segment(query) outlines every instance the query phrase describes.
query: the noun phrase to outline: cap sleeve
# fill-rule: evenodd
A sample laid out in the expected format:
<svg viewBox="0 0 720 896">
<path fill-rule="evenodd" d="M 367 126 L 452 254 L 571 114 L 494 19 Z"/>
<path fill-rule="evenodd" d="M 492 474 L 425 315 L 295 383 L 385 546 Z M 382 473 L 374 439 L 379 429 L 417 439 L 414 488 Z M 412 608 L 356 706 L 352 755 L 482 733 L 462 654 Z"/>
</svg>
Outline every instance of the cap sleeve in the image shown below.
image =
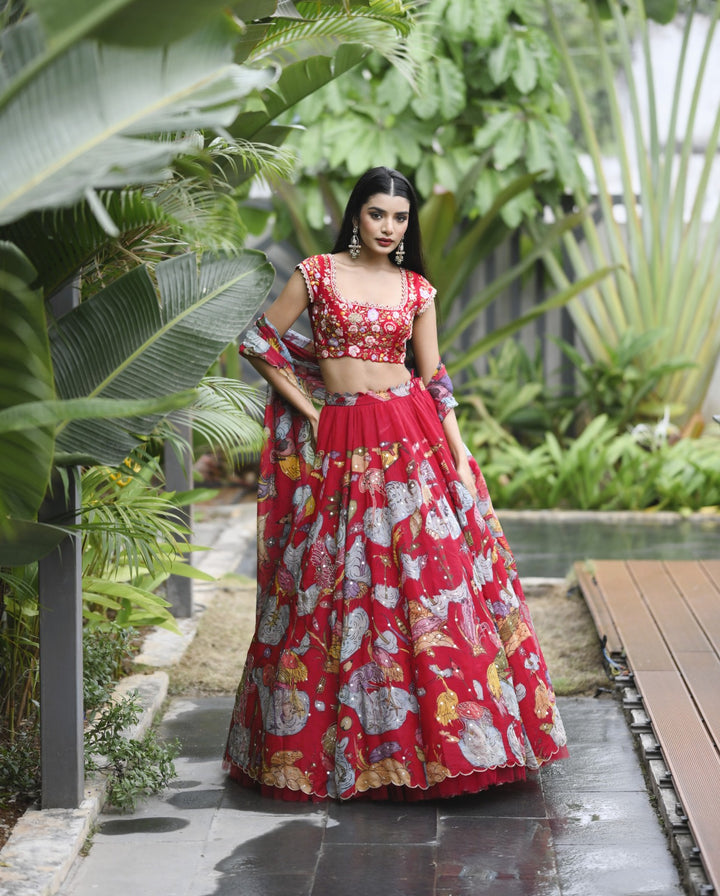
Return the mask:
<svg viewBox="0 0 720 896">
<path fill-rule="evenodd" d="M 313 303 L 318 298 L 322 276 L 322 256 L 313 256 L 305 259 L 296 265 L 296 269 L 300 271 L 305 281 L 310 302 Z"/>
<path fill-rule="evenodd" d="M 416 302 L 416 316 L 424 313 L 434 301 L 437 291 L 427 279 L 421 275 L 414 273 L 415 282 Z"/>
</svg>

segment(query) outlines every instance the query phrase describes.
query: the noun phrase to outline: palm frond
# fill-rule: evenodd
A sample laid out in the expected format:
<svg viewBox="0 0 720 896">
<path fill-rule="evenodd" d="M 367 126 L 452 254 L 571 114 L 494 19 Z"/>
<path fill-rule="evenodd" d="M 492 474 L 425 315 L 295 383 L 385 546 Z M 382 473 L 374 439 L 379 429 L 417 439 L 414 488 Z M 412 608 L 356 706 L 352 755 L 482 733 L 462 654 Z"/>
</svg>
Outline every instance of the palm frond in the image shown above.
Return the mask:
<svg viewBox="0 0 720 896">
<path fill-rule="evenodd" d="M 191 407 L 172 413 L 163 425 L 161 435 L 180 448 L 189 449 L 172 426 L 181 424 L 190 427 L 195 437 L 196 449 L 198 439 L 203 440 L 202 449 L 223 455 L 229 459 L 245 462 L 261 450 L 264 438 L 261 420 L 264 408 L 264 397 L 253 387 L 239 381 L 221 377 L 206 377 L 198 386 L 198 397 Z"/>
<path fill-rule="evenodd" d="M 32 0 L 28 5 L 36 15 L 30 17 L 41 24 L 41 28 L 33 25 L 32 52 L 15 60 L 12 70 L 13 77 L 4 82 L 0 78 L 0 110 L 34 79 L 77 43 L 92 36 L 97 36 L 110 43 L 121 43 L 126 45 L 162 47 L 187 35 L 218 16 L 219 11 L 227 5 L 223 0 L 207 0 L 201 4 L 193 0 L 155 0 L 152 4 L 138 3 L 133 0 L 96 0 L 92 3 L 82 0 L 67 0 L 59 3 L 54 0 Z M 1 19 L 3 27 L 17 22 L 17 13 L 11 3 L 7 15 L 7 21 Z"/>
<path fill-rule="evenodd" d="M 227 164 L 221 168 L 226 171 L 226 166 L 255 175 L 270 175 L 278 177 L 288 177 L 292 171 L 293 157 L 289 152 L 276 145 L 242 139 L 236 139 L 226 132 L 222 132 L 223 136 L 215 139 L 210 145 L 209 149 L 214 152 L 215 159 L 219 158 Z"/>
<path fill-rule="evenodd" d="M 412 19 L 407 8 L 391 0 L 379 0 L 366 7 L 347 10 L 329 8 L 308 2 L 296 3 L 296 7 L 302 16 L 302 20 L 281 20 L 258 34 L 258 39 L 248 59 L 253 64 L 260 62 L 287 65 L 315 55 L 332 56 L 342 43 L 356 43 L 370 47 L 412 77 L 413 63 L 402 40 L 409 34 L 412 27 Z"/>
<path fill-rule="evenodd" d="M 56 385 L 61 397 L 151 397 L 169 394 L 198 384 L 222 350 L 245 328 L 267 293 L 275 274 L 262 253 L 246 250 L 234 257 L 204 257 L 199 267 L 195 255 L 189 253 L 161 262 L 154 271 L 160 291 L 160 302 L 147 268 L 136 268 L 54 323 L 51 336 Z M 157 425 L 159 416 L 118 421 L 104 420 L 88 424 L 76 422 L 58 430 L 57 447 L 69 457 L 89 458 L 116 465 L 138 445 L 137 433 L 151 433 Z"/>
<path fill-rule="evenodd" d="M 82 532 L 84 575 L 101 577 L 112 569 L 127 565 L 133 575 L 142 569 L 154 573 L 162 572 L 179 552 L 187 534 L 187 530 L 178 517 L 176 504 L 170 496 L 158 492 L 156 487 L 145 481 L 144 473 L 150 468 L 157 477 L 162 475 L 157 461 L 143 467 L 129 460 L 127 465 L 114 469 L 103 467 L 91 467 L 84 472 L 82 480 L 83 504 L 81 508 L 81 520 L 76 528 Z M 158 544 L 166 544 L 166 550 L 158 550 Z"/>
<path fill-rule="evenodd" d="M 199 407 L 220 407 L 219 401 L 225 407 L 230 406 L 257 419 L 262 419 L 265 403 L 265 397 L 258 389 L 241 381 L 219 376 L 206 376 L 198 386 L 198 399 L 195 404 Z"/>
</svg>

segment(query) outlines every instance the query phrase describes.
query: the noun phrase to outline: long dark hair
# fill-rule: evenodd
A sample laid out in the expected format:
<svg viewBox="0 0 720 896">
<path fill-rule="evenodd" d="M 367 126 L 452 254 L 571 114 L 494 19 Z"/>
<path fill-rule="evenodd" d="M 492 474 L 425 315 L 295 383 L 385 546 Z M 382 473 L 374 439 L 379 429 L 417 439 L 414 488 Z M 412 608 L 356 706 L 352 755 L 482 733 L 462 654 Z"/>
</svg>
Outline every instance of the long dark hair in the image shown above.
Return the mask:
<svg viewBox="0 0 720 896">
<path fill-rule="evenodd" d="M 356 183 L 347 203 L 338 237 L 332 250 L 333 254 L 346 251 L 352 237 L 353 221 L 358 219 L 362 207 L 374 194 L 383 194 L 405 197 L 409 202 L 408 226 L 404 238 L 405 255 L 402 266 L 426 277 L 422 250 L 418 211 L 418 200 L 412 185 L 404 175 L 393 169 L 382 166 L 370 169 L 363 174 Z M 395 263 L 395 250 L 388 256 Z"/>
</svg>

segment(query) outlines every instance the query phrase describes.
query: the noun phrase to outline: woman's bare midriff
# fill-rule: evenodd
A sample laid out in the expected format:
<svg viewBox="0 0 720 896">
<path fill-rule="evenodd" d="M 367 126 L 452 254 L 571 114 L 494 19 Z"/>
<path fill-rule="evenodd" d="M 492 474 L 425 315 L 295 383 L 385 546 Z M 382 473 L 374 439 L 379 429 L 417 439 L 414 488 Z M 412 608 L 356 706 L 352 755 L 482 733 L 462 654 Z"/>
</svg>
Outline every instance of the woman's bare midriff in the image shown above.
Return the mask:
<svg viewBox="0 0 720 896">
<path fill-rule="evenodd" d="M 349 357 L 325 359 L 318 360 L 326 390 L 332 393 L 356 393 L 372 391 L 383 391 L 400 385 L 411 379 L 411 374 L 403 364 L 367 361 Z"/>
</svg>

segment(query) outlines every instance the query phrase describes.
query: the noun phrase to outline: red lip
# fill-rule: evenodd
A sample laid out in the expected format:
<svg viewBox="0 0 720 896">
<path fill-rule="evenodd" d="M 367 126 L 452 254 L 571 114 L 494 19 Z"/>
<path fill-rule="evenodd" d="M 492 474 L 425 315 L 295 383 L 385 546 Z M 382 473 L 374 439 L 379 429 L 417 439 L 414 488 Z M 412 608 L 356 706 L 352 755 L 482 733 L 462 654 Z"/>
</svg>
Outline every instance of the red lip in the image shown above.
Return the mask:
<svg viewBox="0 0 720 896">
<path fill-rule="evenodd" d="M 386 246 L 391 245 L 393 241 L 392 240 L 388 240 L 378 239 L 377 242 L 381 245 Z"/>
</svg>

